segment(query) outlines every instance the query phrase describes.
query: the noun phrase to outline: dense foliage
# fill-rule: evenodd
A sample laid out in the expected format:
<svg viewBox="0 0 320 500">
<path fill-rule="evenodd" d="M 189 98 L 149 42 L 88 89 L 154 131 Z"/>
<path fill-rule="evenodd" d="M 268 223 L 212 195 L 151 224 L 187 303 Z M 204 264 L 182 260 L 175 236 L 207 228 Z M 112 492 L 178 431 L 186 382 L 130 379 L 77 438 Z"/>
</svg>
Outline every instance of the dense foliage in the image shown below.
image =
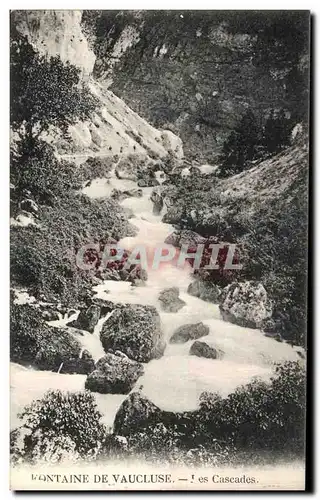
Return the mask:
<svg viewBox="0 0 320 500">
<path fill-rule="evenodd" d="M 81 187 L 81 183 L 84 179 L 76 174 L 74 165 L 63 160 L 59 161 L 54 152 L 54 148 L 45 142 L 40 140 L 34 141 L 32 149 L 28 149 L 28 142 L 25 137 L 13 147 L 11 153 L 11 157 L 10 180 L 14 187 L 11 197 L 15 213 L 18 209 L 19 202 L 26 197 L 26 192 L 29 192 L 33 199 L 41 204 L 52 205 L 57 197 L 67 190 L 72 188 L 76 189 Z"/>
<path fill-rule="evenodd" d="M 297 362 L 288 362 L 276 367 L 275 374 L 269 384 L 257 380 L 238 389 L 224 399 L 216 395 L 204 393 L 201 398 L 200 404 L 199 423 L 204 440 L 217 439 L 228 442 L 238 449 L 268 449 L 272 451 L 280 450 L 284 452 L 303 454 L 305 437 L 305 394 L 306 388 L 305 369 Z"/>
<path fill-rule="evenodd" d="M 84 195 L 77 194 L 72 191 L 61 196 L 55 200 L 54 206 L 42 205 L 41 210 L 41 226 L 13 227 L 11 231 L 11 277 L 13 285 L 28 287 L 34 295 L 38 297 L 43 293 L 47 299 L 58 299 L 71 305 L 77 305 L 88 294 L 91 287 L 91 275 L 89 271 L 80 269 L 77 264 L 76 257 L 78 250 L 84 245 L 107 241 L 109 237 L 118 239 L 132 233 L 132 228 L 128 225 L 126 215 L 113 199 L 103 200 L 92 200 Z"/>
<path fill-rule="evenodd" d="M 241 274 L 247 278 L 261 280 L 274 304 L 274 312 L 272 321 L 266 330 L 280 332 L 285 339 L 295 344 L 305 346 L 306 342 L 307 318 L 307 271 L 308 215 L 308 204 L 303 183 L 300 190 L 290 203 L 290 207 L 286 209 L 280 204 L 274 208 L 272 214 L 260 211 L 252 221 L 247 225 L 246 243 L 247 254 L 244 260 L 244 267 Z M 300 175 L 304 175 L 302 170 Z"/>
<path fill-rule="evenodd" d="M 34 308 L 28 305 L 22 306 L 12 303 L 10 313 L 10 356 L 12 361 L 17 361 L 21 363 L 32 363 L 35 359 L 41 343 L 46 344 L 46 340 L 50 335 L 50 329 L 47 324 L 43 321 L 38 311 Z"/>
<path fill-rule="evenodd" d="M 259 126 L 254 113 L 250 110 L 242 117 L 238 125 L 231 133 L 224 143 L 222 151 L 221 160 L 220 175 L 224 177 L 236 174 L 250 167 L 254 160 L 260 160 L 266 158 L 268 155 L 277 153 L 290 144 L 290 133 L 293 126 L 292 120 L 287 119 L 283 109 L 277 113 L 272 109 L 269 115 L 264 126 Z"/>
<path fill-rule="evenodd" d="M 40 460 L 52 462 L 57 462 L 63 459 L 71 459 L 75 460 L 80 457 L 87 460 L 94 459 L 102 446 L 106 433 L 106 428 L 101 422 L 101 415 L 97 408 L 94 396 L 89 392 L 65 393 L 58 390 L 47 392 L 42 399 L 34 401 L 22 411 L 20 417 L 23 422 L 20 432 L 24 431 L 23 444 L 19 447 L 16 443 L 17 438 L 12 440 L 12 450 L 15 460 L 21 459 L 32 462 L 36 462 Z"/>
</svg>

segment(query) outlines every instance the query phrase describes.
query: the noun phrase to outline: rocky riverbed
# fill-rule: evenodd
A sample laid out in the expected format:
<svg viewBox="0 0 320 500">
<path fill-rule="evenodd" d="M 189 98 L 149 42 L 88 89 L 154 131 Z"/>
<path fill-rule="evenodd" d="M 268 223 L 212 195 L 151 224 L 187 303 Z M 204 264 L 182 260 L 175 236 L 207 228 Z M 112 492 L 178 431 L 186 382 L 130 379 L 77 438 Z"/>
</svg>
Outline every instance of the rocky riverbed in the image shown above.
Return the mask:
<svg viewBox="0 0 320 500">
<path fill-rule="evenodd" d="M 223 320 L 218 305 L 187 293 L 194 280 L 189 267 L 179 268 L 172 262 L 162 264 L 159 269 L 148 269 L 148 279 L 139 287 L 128 281 L 105 280 L 94 286 L 93 291 L 99 304 L 97 317 L 90 311 L 93 328 L 75 323 L 76 328 L 66 325 L 78 319 L 78 310 L 47 323 L 52 326 L 63 328 L 72 333 L 97 364 L 99 388 L 92 381 L 86 384 L 87 375 L 61 373 L 37 369 L 12 363 L 11 369 L 12 427 L 17 425 L 17 414 L 27 404 L 36 398 L 41 398 L 48 389 L 57 389 L 74 392 L 87 388 L 93 391 L 105 424 L 111 429 L 117 412 L 128 396 L 128 392 L 138 392 L 163 411 L 180 412 L 196 410 L 199 405 L 199 395 L 205 391 L 213 392 L 225 396 L 241 385 L 247 383 L 255 377 L 268 380 L 272 373 L 274 363 L 300 359 L 297 348 L 269 337 L 258 329 L 241 326 Z M 151 198 L 153 187 L 141 187 L 142 196 L 124 196 L 120 204 L 131 211 L 130 221 L 137 229 L 136 236 L 123 238 L 118 244 L 129 251 L 139 244 L 153 249 L 162 244 L 176 229 L 162 221 L 164 209 L 155 215 Z M 93 198 L 109 196 L 113 188 L 124 193 L 138 188 L 136 180 L 120 180 L 113 172 L 108 179 L 96 179 L 84 188 L 84 193 Z M 179 308 L 165 308 L 161 299 L 164 289 L 178 289 Z M 99 360 L 107 355 L 112 365 L 117 366 L 117 351 L 120 352 L 119 363 L 127 369 L 122 370 L 125 380 L 120 383 L 112 369 L 106 371 L 104 362 Z M 103 377 L 112 382 L 112 389 L 103 391 Z M 20 303 L 32 300 L 29 296 L 20 292 Z"/>
</svg>

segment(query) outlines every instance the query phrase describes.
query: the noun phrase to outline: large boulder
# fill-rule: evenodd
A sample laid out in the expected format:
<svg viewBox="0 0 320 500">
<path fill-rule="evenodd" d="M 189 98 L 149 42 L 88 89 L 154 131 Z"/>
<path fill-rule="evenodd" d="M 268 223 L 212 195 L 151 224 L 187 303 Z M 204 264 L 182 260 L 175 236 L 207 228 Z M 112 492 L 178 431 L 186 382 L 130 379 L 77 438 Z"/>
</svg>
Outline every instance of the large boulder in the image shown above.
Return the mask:
<svg viewBox="0 0 320 500">
<path fill-rule="evenodd" d="M 61 363 L 59 367 L 59 373 L 72 374 L 81 374 L 86 375 L 90 373 L 94 370 L 94 361 L 91 354 L 87 350 L 83 350 L 80 345 L 80 349 L 79 353 L 77 347 L 75 348 L 76 353 L 74 357 L 66 356 L 64 360 Z M 39 366 L 39 363 L 36 364 Z"/>
<path fill-rule="evenodd" d="M 97 304 L 93 304 L 86 308 L 81 310 L 77 319 L 67 324 L 67 325 L 81 330 L 85 330 L 93 334 L 94 329 L 98 322 L 100 317 L 100 308 Z"/>
<path fill-rule="evenodd" d="M 162 356 L 165 348 L 165 344 L 161 330 L 160 319 L 159 315 L 155 307 L 145 305 L 127 304 L 115 309 L 103 325 L 101 330 L 100 337 L 104 349 L 107 353 L 111 348 L 113 351 L 118 350 L 122 352 L 132 359 L 141 362 L 148 362 L 152 359 L 157 359 Z"/>
<path fill-rule="evenodd" d="M 211 359 L 220 359 L 222 358 L 224 353 L 220 350 L 212 346 L 210 346 L 207 342 L 203 341 L 196 341 L 191 345 L 190 350 L 188 354 Z"/>
<path fill-rule="evenodd" d="M 178 433 L 190 434 L 191 439 L 198 416 L 197 412 L 186 412 L 176 413 L 162 410 L 140 392 L 132 392 L 120 407 L 115 417 L 113 430 L 114 434 L 125 436 L 130 436 L 140 432 L 151 435 L 155 426 L 161 426 Z"/>
<path fill-rule="evenodd" d="M 191 283 L 188 287 L 187 292 L 191 295 L 199 298 L 205 301 L 214 303 L 215 304 L 219 303 L 219 299 L 221 291 L 219 287 L 213 283 L 208 281 L 204 281 L 197 279 Z"/>
<path fill-rule="evenodd" d="M 179 288 L 177 287 L 173 287 L 171 288 L 167 288 L 161 291 L 159 295 L 158 299 L 161 304 L 162 309 L 166 312 L 176 312 L 180 310 L 186 303 L 182 300 L 179 297 Z"/>
<path fill-rule="evenodd" d="M 132 392 L 129 396 L 121 405 L 115 417 L 113 430 L 115 434 L 119 434 L 123 436 L 126 436 L 137 431 L 137 428 L 149 427 L 150 425 L 158 423 L 161 418 L 161 410 L 154 404 L 145 397 L 145 396 L 138 392 Z"/>
<path fill-rule="evenodd" d="M 131 390 L 140 376 L 144 373 L 143 365 L 135 361 L 131 360 L 125 355 L 117 351 L 115 354 L 109 353 L 107 354 L 96 363 L 95 370 L 89 374 L 86 380 L 85 387 L 86 389 L 103 394 L 111 393 L 120 394 L 128 394 Z"/>
<path fill-rule="evenodd" d="M 209 327 L 201 322 L 194 324 L 188 324 L 181 326 L 177 329 L 175 331 L 170 339 L 170 343 L 184 343 L 190 340 L 194 340 L 200 338 L 209 334 Z"/>
<path fill-rule="evenodd" d="M 252 328 L 261 328 L 267 319 L 272 317 L 272 303 L 268 298 L 267 293 L 264 287 L 261 283 L 252 281 L 237 283 L 233 283 L 223 289 L 219 298 L 220 303 L 219 307 L 223 319 L 237 325 Z"/>
</svg>

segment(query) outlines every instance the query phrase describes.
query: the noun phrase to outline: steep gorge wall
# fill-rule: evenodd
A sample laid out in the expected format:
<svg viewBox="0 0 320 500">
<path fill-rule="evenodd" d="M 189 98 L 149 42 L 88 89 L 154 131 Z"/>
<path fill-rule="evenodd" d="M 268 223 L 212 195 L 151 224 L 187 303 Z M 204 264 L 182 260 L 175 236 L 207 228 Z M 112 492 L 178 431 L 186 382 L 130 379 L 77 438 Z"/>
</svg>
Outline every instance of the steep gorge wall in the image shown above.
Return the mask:
<svg viewBox="0 0 320 500">
<path fill-rule="evenodd" d="M 96 77 L 111 83 L 112 90 L 127 102 L 129 106 L 156 126 L 170 129 L 181 136 L 187 153 L 203 161 L 214 162 L 226 137 L 249 108 L 254 112 L 259 122 L 263 124 L 271 109 L 283 109 L 293 125 L 304 118 L 307 107 L 308 59 L 308 30 L 309 16 L 307 12 L 267 12 L 186 11 L 102 11 L 99 16 L 93 16 L 93 11 L 84 11 L 83 24 L 92 36 L 92 46 L 97 58 L 94 69 Z"/>
<path fill-rule="evenodd" d="M 81 68 L 84 76 L 88 76 L 92 73 L 96 57 L 90 48 L 81 28 L 81 22 L 82 12 L 75 10 L 65 10 L 61 11 L 49 10 L 27 10 L 23 11 L 13 11 L 12 16 L 13 21 L 18 31 L 22 34 L 28 37 L 29 42 L 41 53 L 50 56 L 55 56 L 59 55 L 63 62 L 67 61 L 76 66 Z"/>
</svg>

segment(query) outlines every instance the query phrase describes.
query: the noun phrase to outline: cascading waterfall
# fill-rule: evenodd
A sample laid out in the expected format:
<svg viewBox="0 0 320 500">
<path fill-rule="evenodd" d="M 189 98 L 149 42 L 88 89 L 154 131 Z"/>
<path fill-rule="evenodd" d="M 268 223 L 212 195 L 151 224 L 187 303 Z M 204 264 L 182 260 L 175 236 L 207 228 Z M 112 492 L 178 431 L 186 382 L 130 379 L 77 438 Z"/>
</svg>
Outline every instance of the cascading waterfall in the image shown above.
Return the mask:
<svg viewBox="0 0 320 500">
<path fill-rule="evenodd" d="M 168 342 L 175 329 L 184 324 L 202 322 L 210 328 L 210 334 L 203 339 L 212 342 L 225 353 L 223 359 L 217 360 L 207 359 L 189 355 L 191 341 L 181 344 L 167 344 L 163 357 L 145 364 L 145 373 L 137 382 L 136 387 L 142 387 L 142 392 L 153 402 L 164 410 L 179 411 L 193 410 L 197 408 L 200 394 L 204 391 L 219 392 L 223 397 L 240 385 L 248 382 L 254 377 L 260 377 L 267 381 L 270 377 L 275 362 L 299 359 L 295 348 L 285 343 L 279 343 L 265 336 L 258 330 L 240 327 L 221 320 L 218 306 L 187 294 L 187 288 L 193 278 L 188 268 L 178 268 L 170 263 L 166 263 L 156 270 L 148 269 L 148 280 L 145 286 L 135 287 L 128 282 L 106 281 L 93 288 L 98 298 L 124 303 L 147 304 L 155 306 L 159 312 L 166 341 Z M 17 424 L 16 415 L 23 407 L 34 399 L 42 396 L 49 389 L 59 389 L 65 391 L 75 391 L 84 390 L 86 376 L 55 373 L 47 371 L 39 371 L 12 363 L 11 374 L 12 396 L 12 427 Z M 153 188 L 142 188 L 143 196 L 139 198 L 131 197 L 126 198 L 121 202 L 122 206 L 130 208 L 134 214 L 130 222 L 137 227 L 137 236 L 124 238 L 118 245 L 129 250 L 140 244 L 145 244 L 148 248 L 153 249 L 162 244 L 166 238 L 174 229 L 171 225 L 161 222 L 162 215 L 155 215 L 150 197 Z M 83 190 L 90 197 L 110 196 L 112 189 L 126 190 L 138 187 L 134 181 L 118 179 L 113 173 L 109 179 L 96 179 Z M 112 394 L 94 394 L 105 424 L 111 429 L 117 410 L 127 396 Z M 70 329 L 82 344 L 83 348 L 88 350 L 96 361 L 105 354 L 99 338 L 102 325 L 112 313 L 100 319 L 93 334 L 85 332 L 81 335 Z M 158 298 L 159 293 L 165 287 L 179 287 L 180 297 L 187 304 L 176 313 L 162 312 Z M 72 318 L 65 318 L 51 324 L 58 326 L 65 326 L 66 322 L 76 318 L 75 314 Z"/>
</svg>

